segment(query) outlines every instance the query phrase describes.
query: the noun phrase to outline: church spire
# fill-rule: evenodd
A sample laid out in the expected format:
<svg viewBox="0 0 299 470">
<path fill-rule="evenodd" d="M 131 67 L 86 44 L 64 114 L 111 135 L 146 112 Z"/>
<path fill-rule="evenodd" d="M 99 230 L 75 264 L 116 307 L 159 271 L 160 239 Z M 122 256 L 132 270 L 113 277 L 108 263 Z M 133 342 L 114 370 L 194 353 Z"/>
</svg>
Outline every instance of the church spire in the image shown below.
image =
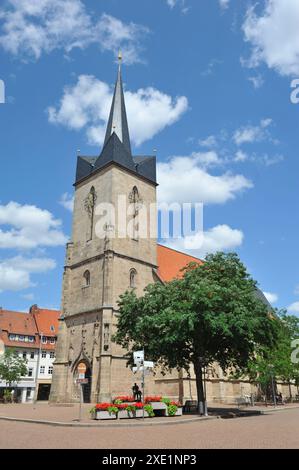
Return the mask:
<svg viewBox="0 0 299 470">
<path fill-rule="evenodd" d="M 118 59 L 119 61 L 117 78 L 115 86 L 114 94 L 111 108 L 104 143 L 104 147 L 113 133 L 115 133 L 123 144 L 127 151 L 131 156 L 131 149 L 129 133 L 125 104 L 121 71 L 122 55 L 119 51 Z"/>
</svg>

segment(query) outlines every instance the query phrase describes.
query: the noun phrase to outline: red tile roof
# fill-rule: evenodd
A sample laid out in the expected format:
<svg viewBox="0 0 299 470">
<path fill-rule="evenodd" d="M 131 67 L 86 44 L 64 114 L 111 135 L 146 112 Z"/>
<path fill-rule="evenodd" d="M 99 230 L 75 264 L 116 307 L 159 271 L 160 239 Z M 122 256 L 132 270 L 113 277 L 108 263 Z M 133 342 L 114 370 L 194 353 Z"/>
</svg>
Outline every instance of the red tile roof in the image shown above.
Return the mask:
<svg viewBox="0 0 299 470">
<path fill-rule="evenodd" d="M 47 337 L 56 338 L 58 333 L 58 319 L 60 315 L 60 311 L 56 310 L 42 309 L 34 305 L 31 308 L 29 313 L 10 311 L 0 309 L 0 337 L 6 346 L 22 348 L 39 348 L 40 342 L 40 333 Z M 26 336 L 34 336 L 35 340 L 34 342 L 17 341 L 11 341 L 8 334 L 18 334 Z M 42 349 L 49 350 L 55 350 L 55 344 L 48 342 L 46 344 L 42 343 Z"/>
<path fill-rule="evenodd" d="M 36 322 L 37 328 L 40 334 L 43 333 L 44 336 L 55 337 L 58 333 L 58 327 L 59 323 L 58 321 L 60 314 L 60 310 L 55 310 L 43 309 L 38 307 L 35 305 L 31 307 L 30 311 L 33 315 Z"/>
<path fill-rule="evenodd" d="M 170 281 L 175 278 L 181 278 L 184 274 L 180 271 L 190 263 L 195 262 L 203 265 L 203 261 L 199 259 L 189 255 L 167 247 L 162 245 L 158 244 L 157 249 L 158 273 L 159 277 L 165 282 Z"/>
<path fill-rule="evenodd" d="M 24 347 L 33 348 L 37 347 L 39 343 L 37 326 L 32 315 L 29 313 L 18 312 L 5 310 L 0 309 L 0 337 L 3 341 L 6 346 L 17 347 Z M 8 338 L 10 333 L 32 336 L 35 338 L 35 342 L 26 342 L 12 341 Z"/>
</svg>

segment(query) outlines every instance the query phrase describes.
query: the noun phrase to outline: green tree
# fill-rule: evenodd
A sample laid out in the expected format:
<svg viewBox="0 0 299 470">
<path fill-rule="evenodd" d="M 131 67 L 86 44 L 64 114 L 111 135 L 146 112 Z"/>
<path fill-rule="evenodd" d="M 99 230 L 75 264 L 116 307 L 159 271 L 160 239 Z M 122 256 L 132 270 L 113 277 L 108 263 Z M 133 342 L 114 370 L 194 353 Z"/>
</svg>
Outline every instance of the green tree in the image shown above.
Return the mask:
<svg viewBox="0 0 299 470">
<path fill-rule="evenodd" d="M 255 359 L 248 364 L 248 374 L 251 379 L 256 381 L 260 386 L 262 393 L 268 397 L 273 394 L 271 381 L 273 376 L 274 382 L 278 380 L 283 382 L 289 385 L 289 395 L 292 400 L 291 383 L 297 384 L 299 381 L 299 364 L 292 363 L 291 357 L 292 353 L 292 340 L 299 338 L 299 318 L 294 316 L 288 315 L 285 310 L 275 312 L 279 321 L 279 325 L 277 339 L 275 346 L 271 348 L 267 347 L 263 347 L 263 354 L 257 355 Z"/>
<path fill-rule="evenodd" d="M 6 382 L 6 387 L 13 386 L 11 385 L 20 381 L 21 377 L 27 375 L 27 360 L 19 357 L 14 349 L 6 349 L 4 353 L 0 358 L 0 379 Z"/>
<path fill-rule="evenodd" d="M 143 296 L 138 299 L 134 291 L 127 292 L 121 296 L 119 304 L 118 328 L 113 340 L 128 350 L 128 364 L 132 363 L 132 352 L 144 347 L 147 357 L 152 359 L 165 370 L 175 368 L 189 370 L 192 363 L 196 378 L 198 403 L 204 402 L 203 369 L 217 361 L 224 371 L 231 369 L 242 370 L 247 367 L 249 361 L 254 358 L 257 350 L 274 345 L 277 337 L 277 322 L 275 316 L 269 313 L 269 309 L 256 295 L 257 284 L 249 275 L 235 253 L 218 253 L 207 256 L 204 264 L 191 264 L 184 271 L 183 278 L 174 280 L 165 284 L 156 283 L 147 287 Z"/>
</svg>

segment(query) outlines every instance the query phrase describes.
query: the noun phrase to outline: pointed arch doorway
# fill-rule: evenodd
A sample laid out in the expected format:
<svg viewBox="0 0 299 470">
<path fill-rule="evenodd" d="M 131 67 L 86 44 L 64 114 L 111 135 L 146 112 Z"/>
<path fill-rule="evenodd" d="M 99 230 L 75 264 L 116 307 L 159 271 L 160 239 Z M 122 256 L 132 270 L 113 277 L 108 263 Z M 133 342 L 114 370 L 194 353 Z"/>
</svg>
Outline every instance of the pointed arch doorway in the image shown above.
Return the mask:
<svg viewBox="0 0 299 470">
<path fill-rule="evenodd" d="M 75 380 L 74 382 L 76 385 L 77 379 L 87 379 L 87 383 L 80 383 L 75 386 L 81 388 L 77 389 L 77 393 L 81 394 L 82 389 L 82 403 L 91 403 L 91 392 L 92 370 L 92 366 L 84 355 L 82 359 L 78 359 L 74 362 L 73 369 L 74 378 Z M 80 353 L 80 356 L 82 357 Z"/>
<path fill-rule="evenodd" d="M 86 403 L 90 403 L 91 401 L 91 371 L 90 367 L 87 367 L 87 369 L 85 373 L 85 378 L 88 379 L 88 383 L 84 384 L 83 384 L 82 388 L 83 396 L 83 402 Z"/>
</svg>

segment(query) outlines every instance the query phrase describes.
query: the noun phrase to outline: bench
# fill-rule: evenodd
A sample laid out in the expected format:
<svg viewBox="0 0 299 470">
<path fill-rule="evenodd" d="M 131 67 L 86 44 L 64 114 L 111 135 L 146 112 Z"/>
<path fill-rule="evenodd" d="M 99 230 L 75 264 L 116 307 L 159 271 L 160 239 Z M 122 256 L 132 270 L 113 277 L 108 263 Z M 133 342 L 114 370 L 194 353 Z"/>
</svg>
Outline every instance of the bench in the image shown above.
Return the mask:
<svg viewBox="0 0 299 470">
<path fill-rule="evenodd" d="M 249 406 L 251 403 L 250 397 L 248 396 L 243 396 L 241 397 L 237 397 L 236 400 L 236 404 L 239 406 L 246 405 L 244 406 Z"/>
<path fill-rule="evenodd" d="M 197 411 L 198 407 L 197 401 L 195 400 L 186 400 L 186 401 L 183 407 L 183 412 L 186 413 L 194 411 Z"/>
</svg>

